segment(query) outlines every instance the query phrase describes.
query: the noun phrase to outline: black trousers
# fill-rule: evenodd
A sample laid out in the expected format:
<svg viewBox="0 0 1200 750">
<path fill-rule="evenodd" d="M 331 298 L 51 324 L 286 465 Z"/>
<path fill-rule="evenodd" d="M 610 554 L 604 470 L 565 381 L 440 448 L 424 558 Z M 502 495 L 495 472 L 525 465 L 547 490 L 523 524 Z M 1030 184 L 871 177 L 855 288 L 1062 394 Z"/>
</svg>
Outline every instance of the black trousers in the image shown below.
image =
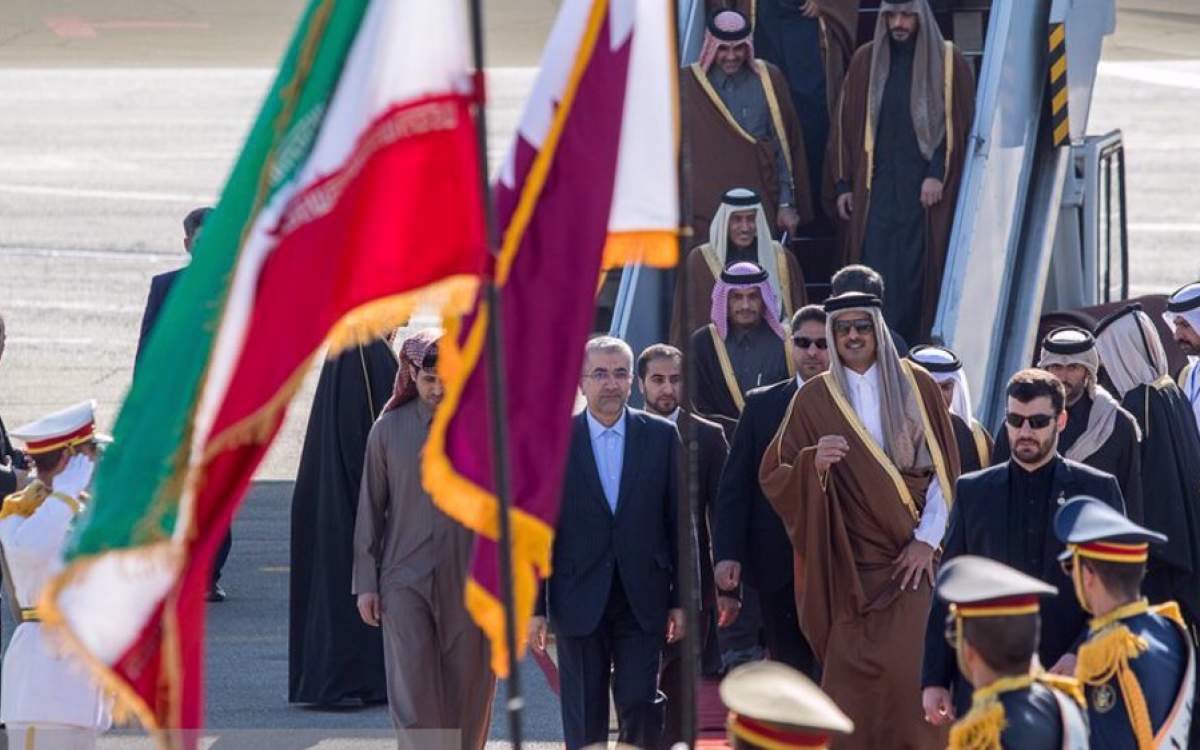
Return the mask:
<svg viewBox="0 0 1200 750">
<path fill-rule="evenodd" d="M 681 661 L 682 649 L 677 643 L 667 646 L 664 652 L 662 670 L 659 679 L 660 688 L 665 698 L 664 726 L 659 747 L 668 750 L 683 739 L 682 710 L 683 678 Z M 716 606 L 701 608 L 699 613 L 700 629 L 695 635 L 699 638 L 699 660 L 696 666 L 696 673 L 698 680 L 704 675 L 706 663 L 717 662 L 711 666 L 719 666 L 720 659 L 716 643 Z"/>
<path fill-rule="evenodd" d="M 609 722 L 609 687 L 617 710 L 619 742 L 650 749 L 657 745 L 662 727 L 662 704 L 656 702 L 659 666 L 665 639 L 665 631 L 649 632 L 642 630 L 628 602 L 618 574 L 615 572 L 604 615 L 595 632 L 583 637 L 557 637 L 557 646 L 561 709 L 566 749 L 577 750 L 594 743 L 607 743 Z"/>
<path fill-rule="evenodd" d="M 793 582 L 790 578 L 788 584 L 772 591 L 759 591 L 764 640 L 772 660 L 783 662 L 819 681 L 819 669 L 812 651 L 800 629 L 796 608 Z"/>
<path fill-rule="evenodd" d="M 230 552 L 232 544 L 232 532 L 231 528 L 227 533 L 221 545 L 217 551 L 214 560 L 211 573 L 211 584 L 214 585 L 220 580 L 221 574 Z"/>
</svg>

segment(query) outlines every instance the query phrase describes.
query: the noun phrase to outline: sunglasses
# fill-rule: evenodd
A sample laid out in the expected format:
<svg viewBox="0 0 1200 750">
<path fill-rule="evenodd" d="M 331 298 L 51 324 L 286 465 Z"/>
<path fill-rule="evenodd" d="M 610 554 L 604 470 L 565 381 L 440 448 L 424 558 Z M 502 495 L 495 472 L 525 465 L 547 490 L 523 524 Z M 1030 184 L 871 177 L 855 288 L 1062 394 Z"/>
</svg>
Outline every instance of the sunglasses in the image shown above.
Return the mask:
<svg viewBox="0 0 1200 750">
<path fill-rule="evenodd" d="M 794 336 L 792 340 L 795 346 L 803 351 L 814 345 L 821 350 L 826 350 L 828 346 L 826 338 L 811 338 L 803 336 Z"/>
<path fill-rule="evenodd" d="M 852 329 L 860 335 L 865 335 L 873 333 L 875 329 L 872 321 L 868 320 L 858 320 L 854 321 L 837 321 L 833 323 L 833 330 L 837 335 L 842 336 L 847 335 Z"/>
<path fill-rule="evenodd" d="M 1073 578 L 1074 560 L 1073 558 L 1067 558 L 1059 561 L 1060 568 L 1067 578 Z"/>
<path fill-rule="evenodd" d="M 1035 430 L 1043 429 L 1049 426 L 1055 419 L 1055 415 L 1039 414 L 1025 416 L 1013 413 L 1008 413 L 1005 418 L 1005 423 L 1015 429 L 1021 429 L 1026 422 Z"/>
</svg>

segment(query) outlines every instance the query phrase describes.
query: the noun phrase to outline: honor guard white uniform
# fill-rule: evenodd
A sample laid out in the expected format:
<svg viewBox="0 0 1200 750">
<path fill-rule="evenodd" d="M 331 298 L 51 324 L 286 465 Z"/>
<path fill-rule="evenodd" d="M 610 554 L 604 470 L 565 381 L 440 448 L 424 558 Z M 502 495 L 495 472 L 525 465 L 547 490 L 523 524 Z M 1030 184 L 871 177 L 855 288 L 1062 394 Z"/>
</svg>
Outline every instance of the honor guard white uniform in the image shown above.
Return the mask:
<svg viewBox="0 0 1200 750">
<path fill-rule="evenodd" d="M 94 747 L 98 733 L 107 729 L 111 723 L 109 704 L 100 687 L 77 657 L 70 655 L 45 634 L 36 606 L 46 585 L 60 569 L 63 548 L 94 468 L 95 444 L 109 439 L 94 432 L 94 404 L 89 400 L 12 431 L 10 436 L 24 442 L 26 451 L 39 465 L 39 478 L 23 490 L 6 497 L 0 510 L 0 534 L 5 594 L 19 624 L 3 658 L 3 691 L 0 695 L 0 718 L 6 725 L 9 747 L 66 750 Z"/>
</svg>

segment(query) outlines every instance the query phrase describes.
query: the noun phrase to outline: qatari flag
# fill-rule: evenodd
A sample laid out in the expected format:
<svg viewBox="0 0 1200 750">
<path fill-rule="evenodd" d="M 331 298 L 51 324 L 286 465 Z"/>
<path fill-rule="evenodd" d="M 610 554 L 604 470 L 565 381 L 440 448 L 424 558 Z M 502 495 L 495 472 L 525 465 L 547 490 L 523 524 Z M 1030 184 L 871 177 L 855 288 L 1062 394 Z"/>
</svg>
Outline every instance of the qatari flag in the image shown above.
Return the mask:
<svg viewBox="0 0 1200 750">
<path fill-rule="evenodd" d="M 543 54 L 541 68 L 511 151 L 494 185 L 502 243 L 493 269 L 501 300 L 505 375 L 506 435 L 511 465 L 514 594 L 519 648 L 524 651 L 526 624 L 532 612 L 540 578 L 548 575 L 575 394 L 593 314 L 597 281 L 602 268 L 637 262 L 660 267 L 674 266 L 677 256 L 678 190 L 677 84 L 670 0 L 565 0 Z M 444 338 L 438 361 L 447 392 L 434 420 L 424 456 L 424 484 L 441 509 L 478 533 L 475 559 L 466 594 L 467 607 L 491 640 L 493 670 L 503 678 L 508 670 L 497 558 L 498 506 L 494 491 L 485 337 L 488 309 L 481 299 L 473 313 Z"/>
</svg>

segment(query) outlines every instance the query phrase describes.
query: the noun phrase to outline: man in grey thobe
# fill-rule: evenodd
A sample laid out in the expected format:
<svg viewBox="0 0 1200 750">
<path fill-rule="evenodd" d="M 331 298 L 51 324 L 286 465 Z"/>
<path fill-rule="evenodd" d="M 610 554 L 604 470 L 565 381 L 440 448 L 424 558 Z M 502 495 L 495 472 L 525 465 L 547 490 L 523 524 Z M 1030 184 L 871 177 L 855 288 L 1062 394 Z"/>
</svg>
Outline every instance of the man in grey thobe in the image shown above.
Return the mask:
<svg viewBox="0 0 1200 750">
<path fill-rule="evenodd" d="M 421 485 L 420 458 L 434 410 L 444 391 L 436 372 L 436 343 L 442 332 L 426 329 L 407 339 L 402 347 L 395 394 L 369 434 L 355 528 L 353 589 L 361 617 L 370 625 L 382 627 L 389 707 L 402 747 L 447 747 L 447 737 L 412 730 L 461 730 L 461 749 L 483 748 L 487 737 L 495 680 L 490 668 L 487 639 L 464 608 L 464 588 L 473 549 L 473 534 L 437 508 Z"/>
</svg>

